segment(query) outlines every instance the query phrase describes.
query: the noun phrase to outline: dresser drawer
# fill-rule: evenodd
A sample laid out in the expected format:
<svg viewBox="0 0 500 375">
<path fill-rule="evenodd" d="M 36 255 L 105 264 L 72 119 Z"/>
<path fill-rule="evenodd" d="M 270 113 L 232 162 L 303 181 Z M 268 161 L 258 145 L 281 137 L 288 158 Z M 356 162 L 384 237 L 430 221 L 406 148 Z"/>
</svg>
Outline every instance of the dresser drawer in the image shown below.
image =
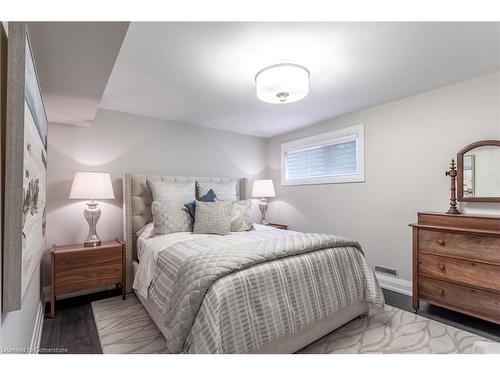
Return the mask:
<svg viewBox="0 0 500 375">
<path fill-rule="evenodd" d="M 57 272 L 55 283 L 55 292 L 57 295 L 67 293 L 88 289 L 99 288 L 97 287 L 106 286 L 122 282 L 122 265 L 121 259 L 116 262 L 77 268 L 73 269 L 68 268 Z"/>
<path fill-rule="evenodd" d="M 451 256 L 455 256 L 472 259 L 494 262 L 500 264 L 500 237 L 494 237 L 479 235 L 472 235 L 448 232 L 425 230 L 420 229 L 418 232 L 418 245 L 419 251 L 426 251 Z"/>
<path fill-rule="evenodd" d="M 496 293 L 488 292 L 475 289 L 429 278 L 420 276 L 418 283 L 419 289 L 418 296 L 423 299 L 431 303 L 472 315 L 500 324 L 500 294 Z"/>
<path fill-rule="evenodd" d="M 96 265 L 96 264 L 113 263 L 122 262 L 122 249 L 121 245 L 116 247 L 100 248 L 91 249 L 83 251 L 66 251 L 57 253 L 55 257 L 55 267 L 56 271 L 73 268 Z"/>
<path fill-rule="evenodd" d="M 421 253 L 418 258 L 418 271 L 420 275 L 428 276 L 434 278 L 464 284 L 482 289 L 488 289 L 492 291 L 500 292 L 500 266 L 496 266 L 482 263 L 438 256 L 429 254 Z"/>
</svg>

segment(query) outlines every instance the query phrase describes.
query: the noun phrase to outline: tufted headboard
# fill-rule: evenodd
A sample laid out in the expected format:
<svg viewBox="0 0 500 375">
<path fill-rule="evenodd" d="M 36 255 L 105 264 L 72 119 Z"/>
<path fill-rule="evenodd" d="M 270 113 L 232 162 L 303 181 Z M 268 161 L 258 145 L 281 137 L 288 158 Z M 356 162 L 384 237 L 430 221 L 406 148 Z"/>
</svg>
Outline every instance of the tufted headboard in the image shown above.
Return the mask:
<svg viewBox="0 0 500 375">
<path fill-rule="evenodd" d="M 171 182 L 189 182 L 194 181 L 218 183 L 236 181 L 236 191 L 237 199 L 246 199 L 247 193 L 246 178 L 241 179 L 220 177 L 197 177 L 175 176 L 139 175 L 125 174 L 123 180 L 123 199 L 124 221 L 124 235 L 126 250 L 126 273 L 127 277 L 126 284 L 127 292 L 132 291 L 132 262 L 137 259 L 136 243 L 137 239 L 136 232 L 146 224 L 152 221 L 151 205 L 152 201 L 152 196 L 151 191 L 146 182 L 148 178 L 153 180 Z"/>
</svg>

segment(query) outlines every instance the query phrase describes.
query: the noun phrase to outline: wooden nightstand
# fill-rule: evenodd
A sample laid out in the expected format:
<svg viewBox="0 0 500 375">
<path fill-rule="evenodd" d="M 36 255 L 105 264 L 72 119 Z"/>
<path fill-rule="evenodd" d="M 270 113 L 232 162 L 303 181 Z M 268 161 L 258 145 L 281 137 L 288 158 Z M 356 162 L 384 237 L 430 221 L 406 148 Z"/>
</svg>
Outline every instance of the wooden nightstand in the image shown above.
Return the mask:
<svg viewBox="0 0 500 375">
<path fill-rule="evenodd" d="M 288 228 L 288 226 L 284 224 L 269 223 L 265 225 L 270 226 L 278 229 L 287 230 Z"/>
<path fill-rule="evenodd" d="M 51 253 L 51 287 L 52 291 L 51 300 L 51 310 L 50 317 L 54 319 L 55 313 L 55 305 L 56 297 L 60 295 L 74 292 L 96 288 L 115 284 L 122 289 L 123 299 L 125 299 L 126 289 L 125 281 L 126 283 L 125 247 L 123 242 L 118 240 L 103 242 L 101 246 L 97 247 L 84 247 L 83 244 L 64 246 L 57 246 L 53 245 Z"/>
</svg>

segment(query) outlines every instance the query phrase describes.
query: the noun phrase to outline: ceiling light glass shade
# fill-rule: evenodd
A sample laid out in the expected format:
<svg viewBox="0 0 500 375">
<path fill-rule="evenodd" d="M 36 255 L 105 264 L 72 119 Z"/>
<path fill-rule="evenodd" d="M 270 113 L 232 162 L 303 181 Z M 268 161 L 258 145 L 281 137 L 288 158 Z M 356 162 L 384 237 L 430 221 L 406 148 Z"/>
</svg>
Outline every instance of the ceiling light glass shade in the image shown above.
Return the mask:
<svg viewBox="0 0 500 375">
<path fill-rule="evenodd" d="M 256 84 L 256 94 L 259 99 L 265 102 L 275 104 L 285 104 L 298 101 L 306 97 L 309 91 L 309 80 L 310 74 L 307 69 L 299 65 L 286 63 L 270 66 L 258 72 L 255 78 Z"/>
</svg>

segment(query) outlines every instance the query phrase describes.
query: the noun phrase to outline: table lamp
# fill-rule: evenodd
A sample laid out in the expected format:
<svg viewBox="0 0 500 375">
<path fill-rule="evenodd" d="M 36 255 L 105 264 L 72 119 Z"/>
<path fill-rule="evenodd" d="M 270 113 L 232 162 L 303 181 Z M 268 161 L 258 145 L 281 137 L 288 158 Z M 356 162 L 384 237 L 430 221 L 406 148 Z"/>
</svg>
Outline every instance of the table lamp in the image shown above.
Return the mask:
<svg viewBox="0 0 500 375">
<path fill-rule="evenodd" d="M 101 215 L 101 211 L 96 200 L 113 199 L 115 198 L 112 187 L 110 175 L 108 173 L 90 172 L 76 172 L 74 176 L 69 199 L 88 199 L 91 201 L 87 203 L 87 207 L 84 211 L 84 216 L 89 225 L 89 231 L 88 236 L 84 243 L 84 247 L 95 247 L 101 245 L 101 241 L 96 232 L 96 225 Z"/>
<path fill-rule="evenodd" d="M 252 198 L 260 198 L 260 202 L 259 206 L 261 213 L 261 224 L 265 225 L 269 223 L 266 220 L 266 214 L 268 203 L 268 198 L 276 196 L 274 188 L 273 181 L 269 179 L 264 180 L 255 180 L 253 184 L 252 193 Z"/>
</svg>

